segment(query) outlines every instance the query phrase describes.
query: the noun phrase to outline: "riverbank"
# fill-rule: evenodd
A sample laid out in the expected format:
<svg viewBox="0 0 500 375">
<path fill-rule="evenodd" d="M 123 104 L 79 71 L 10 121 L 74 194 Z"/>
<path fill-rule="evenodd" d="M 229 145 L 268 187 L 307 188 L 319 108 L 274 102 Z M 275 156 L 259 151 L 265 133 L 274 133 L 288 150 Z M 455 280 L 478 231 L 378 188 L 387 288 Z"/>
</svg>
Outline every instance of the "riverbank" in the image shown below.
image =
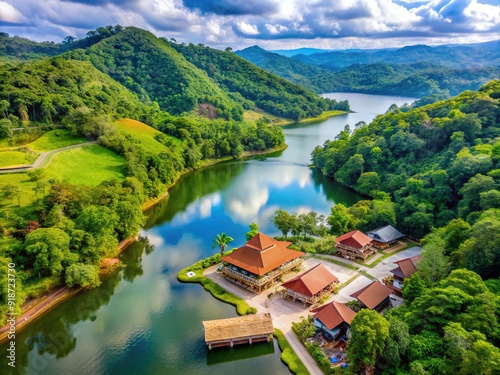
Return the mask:
<svg viewBox="0 0 500 375">
<path fill-rule="evenodd" d="M 84 288 L 76 288 L 71 289 L 61 285 L 49 291 L 43 296 L 26 304 L 26 308 L 16 320 L 16 333 L 24 328 L 31 322 L 70 297 L 84 290 Z M 187 169 L 180 174 L 177 179 L 167 186 L 164 194 L 152 200 L 145 202 L 141 207 L 142 211 L 144 212 L 157 204 L 169 195 L 169 190 L 178 183 L 181 177 L 193 171 L 226 161 L 237 159 L 243 159 L 254 156 L 270 154 L 284 150 L 289 146 L 285 144 L 278 147 L 261 151 L 246 151 L 242 153 L 239 158 L 227 157 L 208 160 L 198 165 L 192 169 Z M 116 252 L 118 254 L 125 250 L 131 244 L 137 240 L 137 235 L 121 241 L 118 245 Z M 0 343 L 6 341 L 10 324 L 0 327 Z M 202 284 L 206 290 L 209 290 L 214 297 L 220 299 L 216 296 L 224 296 L 223 292 L 217 290 L 218 285 L 213 286 L 208 289 Z M 100 265 L 100 269 L 105 267 L 106 259 L 103 259 Z M 247 306 L 244 313 L 239 315 L 243 315 L 250 306 Z M 101 275 L 107 272 L 100 272 Z"/>
</svg>

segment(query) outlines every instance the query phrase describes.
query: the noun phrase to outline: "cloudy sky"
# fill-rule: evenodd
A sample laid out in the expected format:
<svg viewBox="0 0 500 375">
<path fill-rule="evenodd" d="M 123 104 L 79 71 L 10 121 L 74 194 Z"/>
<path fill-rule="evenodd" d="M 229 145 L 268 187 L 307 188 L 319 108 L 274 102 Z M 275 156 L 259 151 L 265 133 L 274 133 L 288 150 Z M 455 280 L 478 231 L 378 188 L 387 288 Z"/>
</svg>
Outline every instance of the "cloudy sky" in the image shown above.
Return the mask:
<svg viewBox="0 0 500 375">
<path fill-rule="evenodd" d="M 40 41 L 46 40 L 60 42 L 65 36 L 84 37 L 87 32 L 101 26 L 120 24 L 124 26 L 132 25 L 146 29 L 157 35 L 175 39 L 179 42 L 203 43 L 218 48 L 230 47 L 238 49 L 257 44 L 267 49 L 288 49 L 302 47 L 314 47 L 330 49 L 395 47 L 423 43 L 431 45 L 450 43 L 470 43 L 500 39 L 500 0 L 258 0 L 20 0 L 0 0 L 0 31 Z"/>
</svg>

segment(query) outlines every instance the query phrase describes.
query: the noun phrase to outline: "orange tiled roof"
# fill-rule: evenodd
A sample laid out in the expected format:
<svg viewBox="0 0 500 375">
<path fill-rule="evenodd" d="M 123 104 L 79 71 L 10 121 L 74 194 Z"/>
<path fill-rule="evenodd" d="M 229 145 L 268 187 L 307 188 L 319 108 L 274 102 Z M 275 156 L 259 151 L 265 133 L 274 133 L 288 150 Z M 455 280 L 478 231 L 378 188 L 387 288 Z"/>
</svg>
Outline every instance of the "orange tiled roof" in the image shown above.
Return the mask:
<svg viewBox="0 0 500 375">
<path fill-rule="evenodd" d="M 243 246 L 237 249 L 230 254 L 224 257 L 222 260 L 235 266 L 257 275 L 261 276 L 273 270 L 287 262 L 305 255 L 303 252 L 295 251 L 287 248 L 292 242 L 278 241 L 259 232 Z"/>
<path fill-rule="evenodd" d="M 331 273 L 324 265 L 320 263 L 302 274 L 283 283 L 282 286 L 289 289 L 306 296 L 312 297 L 326 287 L 334 282 L 338 282 L 338 278 Z"/>
<path fill-rule="evenodd" d="M 337 238 L 336 242 L 339 243 L 356 248 L 361 248 L 368 244 L 372 242 L 372 239 L 360 231 L 359 230 L 355 230 L 341 236 Z"/>
<path fill-rule="evenodd" d="M 365 305 L 368 309 L 373 309 L 382 302 L 392 293 L 392 289 L 381 283 L 377 281 L 373 281 L 372 283 L 365 287 L 350 295 L 351 297 L 356 298 Z"/>
<path fill-rule="evenodd" d="M 315 317 L 323 323 L 329 330 L 333 329 L 343 322 L 350 324 L 357 313 L 352 310 L 346 305 L 335 301 L 315 309 L 311 310 Z"/>
</svg>

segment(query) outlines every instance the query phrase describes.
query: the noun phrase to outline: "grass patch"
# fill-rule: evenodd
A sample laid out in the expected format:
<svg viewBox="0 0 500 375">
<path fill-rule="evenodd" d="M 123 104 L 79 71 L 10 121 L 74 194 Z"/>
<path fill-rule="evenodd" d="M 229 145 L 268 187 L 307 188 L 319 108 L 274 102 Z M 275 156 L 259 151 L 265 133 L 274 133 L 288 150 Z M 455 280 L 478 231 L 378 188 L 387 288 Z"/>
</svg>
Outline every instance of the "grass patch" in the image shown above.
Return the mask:
<svg viewBox="0 0 500 375">
<path fill-rule="evenodd" d="M 279 117 L 263 111 L 261 110 L 254 111 L 252 110 L 245 110 L 243 116 L 245 120 L 254 122 L 263 117 L 267 118 L 269 120 L 273 123 L 279 125 L 280 125 L 286 124 L 294 122 L 292 120 Z"/>
<path fill-rule="evenodd" d="M 353 276 L 345 282 L 336 288 L 336 292 L 340 291 L 340 290 L 348 285 L 352 282 L 357 278 L 359 277 L 359 274 Z"/>
<path fill-rule="evenodd" d="M 408 249 L 416 246 L 415 244 L 411 243 L 407 243 L 407 245 L 396 251 L 392 252 L 388 253 L 390 252 L 383 253 L 383 256 L 380 257 L 370 264 L 365 264 L 366 267 L 371 268 L 375 267 L 377 265 L 382 261 L 391 256 Z"/>
<path fill-rule="evenodd" d="M 376 281 L 376 278 L 366 272 L 362 270 L 357 271 L 362 275 L 366 277 L 371 280 Z"/>
<path fill-rule="evenodd" d="M 135 120 L 129 119 L 116 120 L 116 124 L 121 131 L 126 134 L 129 134 L 137 138 L 146 149 L 155 154 L 165 152 L 168 148 L 168 146 L 158 141 L 155 137 L 166 140 L 174 146 L 180 145 L 182 141 L 174 137 L 165 134 L 145 124 Z"/>
<path fill-rule="evenodd" d="M 320 256 L 318 255 L 314 255 L 315 258 L 326 261 L 355 271 L 359 270 L 359 267 L 355 266 L 351 264 L 345 263 L 343 262 L 332 258 Z"/>
<path fill-rule="evenodd" d="M 219 285 L 203 275 L 203 271 L 210 266 L 219 262 L 220 258 L 220 254 L 215 254 L 215 255 L 197 262 L 191 266 L 185 268 L 178 273 L 177 278 L 180 282 L 189 283 L 198 283 L 202 285 L 206 291 L 210 292 L 212 296 L 221 301 L 235 306 L 238 314 L 239 315 L 255 314 L 258 311 L 254 308 L 249 306 L 247 302 L 226 290 Z M 194 273 L 192 277 L 187 276 L 188 271 Z"/>
<path fill-rule="evenodd" d="M 0 154 L 0 167 L 14 166 L 19 165 L 31 164 L 36 158 L 35 155 L 31 155 L 27 153 L 19 151 L 2 151 Z"/>
<path fill-rule="evenodd" d="M 4 174 L 0 174 L 0 187 L 4 185 L 15 185 L 20 191 L 20 205 L 18 205 L 17 199 L 6 199 L 0 196 L 0 207 L 4 217 L 10 212 L 15 213 L 16 215 L 29 218 L 33 216 L 35 219 L 34 210 L 34 202 L 36 199 L 35 191 L 36 183 L 29 181 L 29 178 L 26 173 L 6 173 Z"/>
<path fill-rule="evenodd" d="M 57 130 L 52 130 L 45 133 L 35 141 L 27 145 L 33 150 L 38 151 L 49 151 L 65 147 L 87 142 L 87 139 L 83 137 L 71 134 L 70 130 L 66 129 L 55 129 Z"/>
<path fill-rule="evenodd" d="M 286 339 L 282 331 L 276 328 L 274 333 L 277 339 L 279 347 L 282 353 L 281 355 L 281 359 L 288 367 L 291 372 L 296 375 L 306 375 L 310 374 L 310 373 L 302 362 Z"/>
<path fill-rule="evenodd" d="M 123 180 L 125 176 L 124 166 L 125 162 L 124 158 L 118 155 L 112 151 L 98 145 L 91 145 L 83 147 L 71 149 L 58 153 L 53 157 L 47 169 L 46 167 L 47 177 L 69 182 L 78 185 L 91 185 L 95 186 L 106 180 L 113 179 Z"/>
<path fill-rule="evenodd" d="M 299 123 L 303 123 L 319 121 L 335 116 L 346 114 L 349 112 L 337 110 L 328 110 L 330 111 L 325 111 L 321 114 L 318 116 L 310 118 L 307 118 L 299 120 Z"/>
</svg>

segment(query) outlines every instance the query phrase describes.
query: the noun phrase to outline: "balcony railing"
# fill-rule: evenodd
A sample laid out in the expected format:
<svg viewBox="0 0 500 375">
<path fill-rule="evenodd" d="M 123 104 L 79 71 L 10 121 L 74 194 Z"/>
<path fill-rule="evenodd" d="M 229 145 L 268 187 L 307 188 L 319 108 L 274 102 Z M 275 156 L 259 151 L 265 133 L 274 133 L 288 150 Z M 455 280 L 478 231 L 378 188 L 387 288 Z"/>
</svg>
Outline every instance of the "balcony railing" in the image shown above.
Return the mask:
<svg viewBox="0 0 500 375">
<path fill-rule="evenodd" d="M 234 277 L 243 280 L 248 283 L 255 286 L 261 286 L 271 281 L 280 276 L 289 270 L 295 267 L 303 262 L 303 259 L 297 258 L 291 261 L 290 261 L 260 277 L 253 277 L 246 275 L 239 271 L 232 269 L 231 266 L 225 266 L 222 272 Z"/>
</svg>

